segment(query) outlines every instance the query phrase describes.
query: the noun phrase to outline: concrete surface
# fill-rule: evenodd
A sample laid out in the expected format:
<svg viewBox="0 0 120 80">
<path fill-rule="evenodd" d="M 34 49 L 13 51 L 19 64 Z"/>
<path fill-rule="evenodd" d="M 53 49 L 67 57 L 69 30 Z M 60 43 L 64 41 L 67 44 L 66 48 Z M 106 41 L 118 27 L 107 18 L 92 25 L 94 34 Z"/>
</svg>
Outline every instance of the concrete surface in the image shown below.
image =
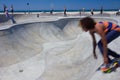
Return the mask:
<svg viewBox="0 0 120 80">
<path fill-rule="evenodd" d="M 4 23 L 1 23 L 0 32 L 0 47 L 1 45 L 0 52 L 0 80 L 120 80 L 120 68 L 117 69 L 117 71 L 109 74 L 103 74 L 102 72 L 98 71 L 96 73 L 96 69 L 100 66 L 102 62 L 102 58 L 98 49 L 98 47 L 96 50 L 98 58 L 97 60 L 94 59 L 92 55 L 92 43 L 91 38 L 89 34 L 82 31 L 78 25 L 79 21 L 81 17 L 77 16 L 78 17 L 61 17 L 53 16 L 55 17 L 46 16 L 42 16 L 38 18 L 34 15 L 30 17 L 31 16 L 22 15 L 21 17 L 20 15 L 15 17 L 17 24 L 12 24 L 7 21 L 3 24 Z M 113 16 L 107 17 L 100 17 L 92 16 L 94 17 L 96 21 L 106 20 L 114 22 L 120 24 L 120 20 L 119 22 L 120 17 Z M 120 48 L 119 45 L 120 37 L 116 39 L 116 40 L 109 44 L 109 47 L 113 49 L 118 52 L 119 52 Z M 99 40 L 99 36 L 96 35 L 97 39 L 97 41 Z"/>
</svg>

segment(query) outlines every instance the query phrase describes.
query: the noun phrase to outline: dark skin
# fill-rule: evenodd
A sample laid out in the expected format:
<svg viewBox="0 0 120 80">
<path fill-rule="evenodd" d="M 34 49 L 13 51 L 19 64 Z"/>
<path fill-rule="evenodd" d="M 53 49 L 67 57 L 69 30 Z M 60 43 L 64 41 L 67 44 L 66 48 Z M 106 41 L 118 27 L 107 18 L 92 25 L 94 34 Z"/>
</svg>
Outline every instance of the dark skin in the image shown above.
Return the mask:
<svg viewBox="0 0 120 80">
<path fill-rule="evenodd" d="M 104 63 L 107 64 L 108 64 L 107 50 L 107 41 L 105 35 L 106 37 L 104 30 L 105 30 L 103 24 L 96 24 L 93 29 L 87 29 L 82 27 L 82 28 L 85 32 L 89 31 L 90 35 L 92 36 L 93 42 L 93 54 L 95 59 L 97 59 L 96 52 L 95 53 L 96 45 L 96 39 L 94 33 L 97 33 L 101 38 L 101 40 L 103 44 L 103 55 Z M 81 26 L 82 26 L 82 25 L 81 24 Z"/>
</svg>

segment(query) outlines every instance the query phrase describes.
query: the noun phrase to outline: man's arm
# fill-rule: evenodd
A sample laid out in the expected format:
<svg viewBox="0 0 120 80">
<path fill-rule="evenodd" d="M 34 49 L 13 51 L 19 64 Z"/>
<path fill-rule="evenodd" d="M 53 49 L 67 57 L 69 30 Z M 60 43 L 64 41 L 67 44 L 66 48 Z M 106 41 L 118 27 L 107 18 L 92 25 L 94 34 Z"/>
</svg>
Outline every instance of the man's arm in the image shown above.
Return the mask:
<svg viewBox="0 0 120 80">
<path fill-rule="evenodd" d="M 107 52 L 108 54 L 107 45 L 107 41 L 105 35 L 105 33 L 103 32 L 100 33 L 102 43 L 103 45 L 103 53 L 104 63 L 107 64 L 108 64 L 108 57 L 106 56 L 108 56 Z"/>
<path fill-rule="evenodd" d="M 91 37 L 92 35 L 93 45 L 93 54 L 95 59 L 97 59 L 96 52 L 95 53 L 96 45 L 96 41 L 95 36 L 93 32 L 90 32 Z"/>
<path fill-rule="evenodd" d="M 107 52 L 108 54 L 107 46 L 107 42 L 105 33 L 103 29 L 102 27 L 101 29 L 102 25 L 101 27 L 97 27 L 97 28 L 96 32 L 100 35 L 103 46 L 103 55 L 104 63 L 107 64 L 108 64 L 108 56 Z"/>
</svg>

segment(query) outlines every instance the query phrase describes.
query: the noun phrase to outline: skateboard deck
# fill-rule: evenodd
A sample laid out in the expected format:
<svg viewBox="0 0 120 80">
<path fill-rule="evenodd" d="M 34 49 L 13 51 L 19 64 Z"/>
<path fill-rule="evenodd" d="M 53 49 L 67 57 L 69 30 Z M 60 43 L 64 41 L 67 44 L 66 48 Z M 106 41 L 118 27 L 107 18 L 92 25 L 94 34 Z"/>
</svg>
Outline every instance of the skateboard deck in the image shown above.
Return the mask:
<svg viewBox="0 0 120 80">
<path fill-rule="evenodd" d="M 105 64 L 101 64 L 100 67 L 95 71 L 100 71 L 98 70 L 102 71 L 103 73 L 110 73 L 114 71 L 116 71 L 117 68 L 120 67 L 120 59 L 112 59 L 112 62 L 110 64 L 110 68 L 108 68 L 108 69 L 103 71 L 104 70 L 101 70 L 101 67 Z"/>
</svg>

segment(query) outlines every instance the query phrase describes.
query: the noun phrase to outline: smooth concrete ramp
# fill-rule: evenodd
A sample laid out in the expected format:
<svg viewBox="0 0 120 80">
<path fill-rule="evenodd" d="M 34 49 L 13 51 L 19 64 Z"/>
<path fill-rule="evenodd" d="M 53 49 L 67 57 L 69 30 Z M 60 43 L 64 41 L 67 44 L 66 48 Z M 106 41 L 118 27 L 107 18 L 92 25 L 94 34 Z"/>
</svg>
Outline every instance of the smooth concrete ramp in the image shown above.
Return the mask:
<svg viewBox="0 0 120 80">
<path fill-rule="evenodd" d="M 92 43 L 91 36 L 87 33 L 83 32 L 79 27 L 78 25 L 79 21 L 79 18 L 69 18 L 67 19 L 62 19 L 55 21 L 41 22 L 31 23 L 21 24 L 13 26 L 10 28 L 3 30 L 0 31 L 0 47 L 1 45 L 0 52 L 0 80 L 107 80 L 105 79 L 114 80 L 120 80 L 120 71 L 119 67 L 117 71 L 110 74 L 104 74 L 99 71 L 97 73 L 96 70 L 102 62 L 102 58 L 98 49 L 98 47 L 96 51 L 98 55 L 98 59 L 96 60 L 95 61 L 92 55 Z M 109 47 L 119 52 L 120 48 L 119 46 L 120 44 L 119 42 L 120 38 L 117 39 L 111 43 Z M 111 19 L 99 18 L 101 19 L 96 18 L 97 21 L 106 20 L 107 20 L 114 22 L 118 22 L 116 21 Z M 99 40 L 99 36 L 96 35 L 97 39 L 98 40 Z"/>
</svg>

